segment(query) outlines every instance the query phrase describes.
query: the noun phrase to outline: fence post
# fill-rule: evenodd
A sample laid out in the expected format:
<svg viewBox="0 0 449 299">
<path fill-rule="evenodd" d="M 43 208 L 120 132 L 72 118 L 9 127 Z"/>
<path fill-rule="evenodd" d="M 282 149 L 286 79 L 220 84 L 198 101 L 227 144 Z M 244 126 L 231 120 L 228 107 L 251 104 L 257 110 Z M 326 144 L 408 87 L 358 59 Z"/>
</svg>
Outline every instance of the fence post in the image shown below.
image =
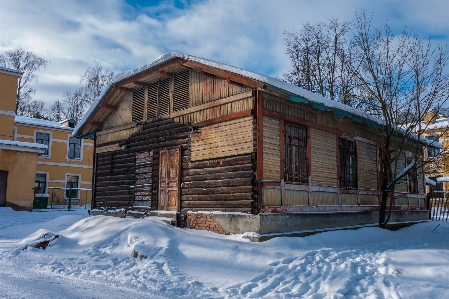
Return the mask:
<svg viewBox="0 0 449 299">
<path fill-rule="evenodd" d="M 71 209 L 71 201 L 72 191 L 72 187 L 70 187 L 69 191 L 68 206 L 68 211 L 72 210 Z"/>
</svg>

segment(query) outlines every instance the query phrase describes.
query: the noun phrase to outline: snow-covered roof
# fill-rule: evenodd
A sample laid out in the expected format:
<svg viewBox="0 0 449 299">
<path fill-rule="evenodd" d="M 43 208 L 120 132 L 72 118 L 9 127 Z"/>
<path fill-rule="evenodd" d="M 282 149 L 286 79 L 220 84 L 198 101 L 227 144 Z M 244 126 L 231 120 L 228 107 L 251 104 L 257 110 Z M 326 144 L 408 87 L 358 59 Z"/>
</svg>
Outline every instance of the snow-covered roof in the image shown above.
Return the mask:
<svg viewBox="0 0 449 299">
<path fill-rule="evenodd" d="M 17 123 L 31 125 L 43 127 L 52 128 L 63 130 L 71 131 L 74 129 L 69 127 L 65 126 L 58 122 L 40 119 L 21 116 L 15 116 L 15 123 Z"/>
<path fill-rule="evenodd" d="M 24 73 L 17 70 L 12 69 L 1 66 L 0 67 L 0 72 L 3 73 L 16 76 L 20 77 L 20 76 Z"/>
<path fill-rule="evenodd" d="M 428 178 L 425 178 L 425 180 L 426 184 L 434 186 L 436 186 L 436 182 L 435 181 Z"/>
<path fill-rule="evenodd" d="M 178 53 L 168 53 L 159 57 L 153 61 L 141 67 L 118 74 L 112 81 L 110 84 L 103 89 L 100 95 L 94 102 L 82 119 L 75 128 L 73 135 L 77 135 L 79 131 L 90 118 L 98 106 L 99 106 L 115 84 L 136 75 L 149 69 L 177 58 L 200 63 L 209 66 L 223 70 L 251 79 L 261 82 L 281 90 L 309 101 L 323 105 L 330 108 L 337 109 L 362 118 L 370 120 L 381 125 L 384 123 L 380 119 L 366 114 L 364 112 L 343 104 L 339 102 L 328 99 L 302 88 L 272 77 L 245 70 L 240 68 L 189 55 Z"/>
<path fill-rule="evenodd" d="M 442 119 L 438 119 L 432 124 L 422 126 L 425 127 L 426 130 L 443 129 L 445 129 L 449 128 L 449 118 L 440 118 Z"/>
<path fill-rule="evenodd" d="M 439 177 L 437 178 L 437 182 L 449 182 L 449 177 L 445 176 L 447 177 Z"/>
<path fill-rule="evenodd" d="M 34 152 L 43 152 L 46 148 L 47 150 L 48 146 L 43 144 L 26 142 L 13 141 L 0 139 L 0 148 L 2 149 L 19 151 Z"/>
</svg>

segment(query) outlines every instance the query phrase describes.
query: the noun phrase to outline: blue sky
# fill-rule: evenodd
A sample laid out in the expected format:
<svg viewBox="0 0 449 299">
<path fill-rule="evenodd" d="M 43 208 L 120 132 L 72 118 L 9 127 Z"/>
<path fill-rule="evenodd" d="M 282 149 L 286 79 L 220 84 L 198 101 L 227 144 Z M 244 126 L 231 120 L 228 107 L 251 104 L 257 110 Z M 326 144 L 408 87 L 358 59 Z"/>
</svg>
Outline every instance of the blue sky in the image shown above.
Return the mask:
<svg viewBox="0 0 449 299">
<path fill-rule="evenodd" d="M 442 44 L 449 44 L 449 23 L 447 19 L 449 0 L 380 0 L 376 1 L 358 0 L 316 0 L 312 1 L 298 0 L 294 1 L 284 0 L 271 1 L 267 0 L 212 0 L 202 1 L 192 0 L 150 1 L 128 0 L 83 0 L 79 1 L 43 0 L 0 0 L 0 53 L 15 47 L 24 47 L 51 61 L 47 68 L 38 73 L 38 82 L 34 84 L 37 91 L 34 99 L 50 103 L 61 98 L 64 91 L 74 91 L 82 74 L 96 62 L 112 69 L 117 73 L 141 66 L 168 52 L 180 52 L 225 63 L 267 75 L 280 76 L 285 73 L 289 65 L 283 42 L 283 32 L 298 29 L 302 22 L 326 21 L 331 18 L 338 18 L 343 21 L 353 20 L 355 13 L 365 10 L 367 14 L 373 14 L 373 24 L 380 25 L 387 23 L 398 32 L 406 27 L 424 39 L 431 38 Z"/>
</svg>

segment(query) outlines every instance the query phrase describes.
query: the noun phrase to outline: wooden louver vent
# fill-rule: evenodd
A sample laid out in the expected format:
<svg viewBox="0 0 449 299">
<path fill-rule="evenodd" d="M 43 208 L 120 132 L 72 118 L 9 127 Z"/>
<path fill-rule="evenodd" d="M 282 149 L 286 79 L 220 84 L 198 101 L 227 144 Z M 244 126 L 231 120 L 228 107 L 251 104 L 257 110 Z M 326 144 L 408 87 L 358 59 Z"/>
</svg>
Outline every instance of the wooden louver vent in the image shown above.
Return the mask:
<svg viewBox="0 0 449 299">
<path fill-rule="evenodd" d="M 174 74 L 174 80 L 173 103 L 173 111 L 179 111 L 185 109 L 189 107 L 189 69 L 181 72 Z"/>
<path fill-rule="evenodd" d="M 157 117 L 158 113 L 158 89 L 159 83 L 157 80 L 156 82 L 150 83 L 148 86 L 148 118 L 152 118 Z"/>
<path fill-rule="evenodd" d="M 168 116 L 170 112 L 170 79 L 164 79 L 159 81 L 159 116 Z"/>
<path fill-rule="evenodd" d="M 132 120 L 133 122 L 137 122 L 142 121 L 144 117 L 145 103 L 145 98 L 144 94 L 145 92 L 145 88 L 143 87 L 139 87 L 141 88 L 136 88 L 133 90 L 133 94 L 132 115 Z"/>
</svg>

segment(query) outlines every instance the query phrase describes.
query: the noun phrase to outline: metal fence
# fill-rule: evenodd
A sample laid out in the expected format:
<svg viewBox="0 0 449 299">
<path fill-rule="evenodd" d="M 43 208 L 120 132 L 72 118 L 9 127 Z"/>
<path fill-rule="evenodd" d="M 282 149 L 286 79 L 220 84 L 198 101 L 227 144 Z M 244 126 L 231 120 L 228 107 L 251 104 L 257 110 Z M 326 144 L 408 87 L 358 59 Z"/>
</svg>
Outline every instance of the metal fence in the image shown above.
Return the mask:
<svg viewBox="0 0 449 299">
<path fill-rule="evenodd" d="M 449 191 L 435 191 L 431 193 L 430 194 L 430 206 L 431 214 L 430 216 L 431 220 L 437 220 L 448 221 L 449 219 Z"/>
<path fill-rule="evenodd" d="M 83 207 L 86 209 L 90 206 L 92 198 L 92 189 L 80 188 L 70 188 L 48 187 L 48 194 L 35 194 L 35 199 L 33 205 L 35 209 L 36 207 L 43 208 L 66 208 L 70 210 L 74 207 Z"/>
</svg>

